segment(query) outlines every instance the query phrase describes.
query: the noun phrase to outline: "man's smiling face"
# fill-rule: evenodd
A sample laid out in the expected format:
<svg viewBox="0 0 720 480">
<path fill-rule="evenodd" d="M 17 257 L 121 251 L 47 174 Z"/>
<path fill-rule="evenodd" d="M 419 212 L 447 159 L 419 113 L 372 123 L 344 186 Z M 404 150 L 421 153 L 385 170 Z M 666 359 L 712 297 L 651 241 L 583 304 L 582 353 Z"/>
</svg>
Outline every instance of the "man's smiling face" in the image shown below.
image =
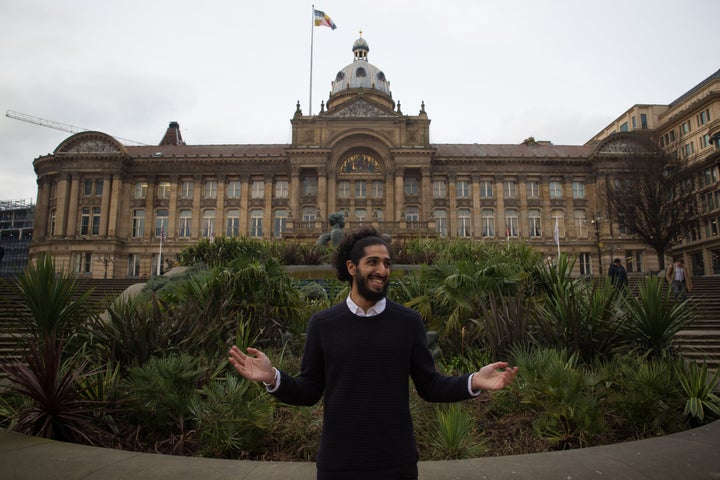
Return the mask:
<svg viewBox="0 0 720 480">
<path fill-rule="evenodd" d="M 351 297 L 356 304 L 365 310 L 386 296 L 389 283 L 389 278 L 391 263 L 390 256 L 387 247 L 381 244 L 366 246 L 364 250 L 365 255 L 360 259 L 357 265 L 348 260 L 348 271 L 353 277 L 352 293 Z"/>
</svg>

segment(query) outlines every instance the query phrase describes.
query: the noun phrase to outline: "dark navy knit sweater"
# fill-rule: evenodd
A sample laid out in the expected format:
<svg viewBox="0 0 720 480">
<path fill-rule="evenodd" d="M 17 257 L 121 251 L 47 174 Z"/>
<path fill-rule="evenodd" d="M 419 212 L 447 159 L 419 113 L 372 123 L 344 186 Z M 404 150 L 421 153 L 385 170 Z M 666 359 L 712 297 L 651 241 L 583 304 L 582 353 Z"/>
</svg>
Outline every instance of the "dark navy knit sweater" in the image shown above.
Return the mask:
<svg viewBox="0 0 720 480">
<path fill-rule="evenodd" d="M 395 471 L 399 468 L 416 472 L 418 456 L 409 408 L 409 377 L 413 381 L 420 396 L 430 402 L 452 402 L 470 398 L 467 375 L 452 377 L 443 376 L 436 371 L 432 357 L 428 349 L 425 329 L 418 313 L 388 300 L 385 312 L 373 317 L 355 316 L 343 302 L 316 314 L 310 319 L 300 374 L 294 377 L 282 372 L 280 386 L 274 394 L 280 401 L 295 405 L 311 405 L 316 403 L 324 393 L 324 424 L 317 464 L 318 472 L 337 473 L 337 478 L 347 478 L 367 472 Z"/>
</svg>

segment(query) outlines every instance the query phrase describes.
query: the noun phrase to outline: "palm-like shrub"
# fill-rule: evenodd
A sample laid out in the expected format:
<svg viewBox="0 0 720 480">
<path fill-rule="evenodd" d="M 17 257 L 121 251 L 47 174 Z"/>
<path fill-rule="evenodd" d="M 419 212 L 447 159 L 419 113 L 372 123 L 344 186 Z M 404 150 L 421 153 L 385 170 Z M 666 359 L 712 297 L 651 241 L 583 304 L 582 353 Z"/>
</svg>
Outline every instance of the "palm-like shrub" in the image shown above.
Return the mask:
<svg viewBox="0 0 720 480">
<path fill-rule="evenodd" d="M 661 435 L 679 431 L 682 427 L 682 418 L 678 414 L 682 406 L 682 396 L 674 359 L 665 358 L 646 358 L 635 354 L 626 353 L 617 356 L 602 366 L 607 372 L 608 385 L 606 401 L 613 411 L 612 417 L 617 423 L 617 429 L 640 437 Z"/>
<path fill-rule="evenodd" d="M 631 349 L 636 349 L 641 354 L 647 354 L 658 357 L 674 353 L 673 340 L 676 334 L 694 321 L 696 314 L 688 300 L 675 302 L 670 291 L 664 287 L 662 282 L 657 276 L 649 276 L 641 281 L 638 288 L 638 296 L 625 296 L 622 308 L 627 312 L 621 323 L 620 331 L 622 344 Z"/>
<path fill-rule="evenodd" d="M 617 297 L 613 286 L 605 279 L 601 281 L 589 281 L 585 279 L 578 279 L 571 276 L 574 261 L 570 261 L 565 255 L 560 255 L 556 264 L 547 266 L 538 273 L 540 289 L 546 293 L 537 311 L 533 336 L 539 345 L 557 348 L 569 348 L 587 362 L 592 360 L 599 355 L 610 357 L 616 345 L 620 323 L 618 318 Z"/>
<path fill-rule="evenodd" d="M 515 348 L 513 354 L 519 369 L 520 380 L 524 386 L 520 391 L 521 401 L 536 412 L 536 418 L 533 425 L 535 432 L 540 436 L 560 448 L 577 448 L 591 445 L 596 438 L 605 431 L 607 427 L 600 401 L 599 391 L 604 379 L 591 370 L 579 364 L 579 357 L 564 350 Z"/>
<path fill-rule="evenodd" d="M 274 404 L 259 392 L 257 386 L 251 382 L 242 380 L 235 374 L 223 379 L 214 380 L 204 386 L 198 397 L 194 397 L 191 406 L 197 428 L 196 438 L 199 445 L 199 453 L 204 456 L 216 458 L 237 458 L 242 453 L 256 448 L 259 442 L 270 430 L 272 426 Z"/>
<path fill-rule="evenodd" d="M 184 354 L 173 354 L 164 358 L 153 357 L 143 365 L 129 368 L 128 375 L 124 385 L 125 399 L 136 425 L 156 441 L 158 450 L 171 452 L 176 454 L 185 452 L 186 443 L 192 434 L 195 426 L 193 419 L 192 406 L 198 394 L 197 389 L 202 372 L 195 357 Z"/>
</svg>

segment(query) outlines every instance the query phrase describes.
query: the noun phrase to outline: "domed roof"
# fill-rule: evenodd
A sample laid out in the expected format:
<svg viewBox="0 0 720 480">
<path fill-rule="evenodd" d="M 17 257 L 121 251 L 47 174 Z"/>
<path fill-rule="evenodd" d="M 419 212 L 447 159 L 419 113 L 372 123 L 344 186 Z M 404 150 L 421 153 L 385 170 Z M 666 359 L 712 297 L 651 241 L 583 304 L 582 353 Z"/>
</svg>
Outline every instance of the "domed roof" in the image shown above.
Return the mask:
<svg viewBox="0 0 720 480">
<path fill-rule="evenodd" d="M 374 89 L 391 96 L 390 85 L 383 72 L 377 67 L 368 62 L 367 57 L 369 50 L 369 46 L 365 39 L 361 37 L 354 42 L 353 47 L 354 60 L 352 64 L 348 65 L 339 71 L 332 82 L 331 95 L 341 92 L 349 88 L 357 88 Z"/>
</svg>

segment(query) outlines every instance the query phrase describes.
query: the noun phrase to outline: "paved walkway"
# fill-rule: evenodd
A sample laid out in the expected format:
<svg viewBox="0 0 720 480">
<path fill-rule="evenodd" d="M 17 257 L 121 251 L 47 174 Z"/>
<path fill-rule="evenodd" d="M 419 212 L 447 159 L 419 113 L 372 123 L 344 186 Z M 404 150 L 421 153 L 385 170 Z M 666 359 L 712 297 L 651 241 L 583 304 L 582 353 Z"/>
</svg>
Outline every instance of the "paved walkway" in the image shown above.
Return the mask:
<svg viewBox="0 0 720 480">
<path fill-rule="evenodd" d="M 646 440 L 569 451 L 452 461 L 420 462 L 420 480 L 498 479 L 569 480 L 595 479 L 720 480 L 720 420 L 709 425 L 677 434 Z M 214 480 L 218 479 L 247 480 L 274 480 L 278 479 L 315 480 L 315 465 L 311 463 L 277 463 L 183 457 L 138 453 L 84 446 L 48 440 L 0 430 L 0 480 L 56 479 L 71 480 L 162 480 Z"/>
</svg>

